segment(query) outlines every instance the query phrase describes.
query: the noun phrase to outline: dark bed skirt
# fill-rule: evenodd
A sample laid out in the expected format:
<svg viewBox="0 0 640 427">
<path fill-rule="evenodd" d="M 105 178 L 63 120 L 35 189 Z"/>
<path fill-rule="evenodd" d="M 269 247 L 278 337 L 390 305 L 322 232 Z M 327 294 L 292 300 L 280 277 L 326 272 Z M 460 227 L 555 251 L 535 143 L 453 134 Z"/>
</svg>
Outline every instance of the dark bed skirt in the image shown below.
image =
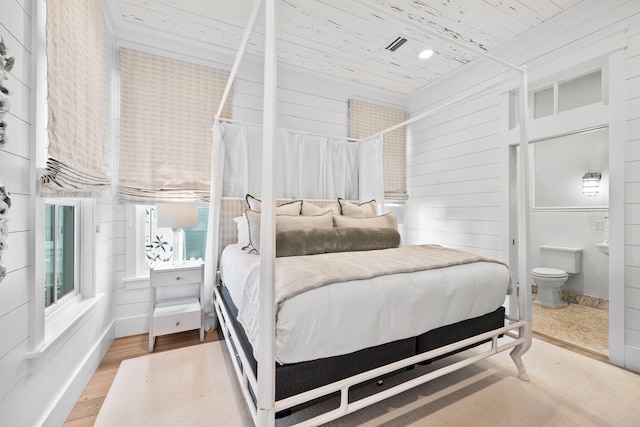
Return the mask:
<svg viewBox="0 0 640 427">
<path fill-rule="evenodd" d="M 434 329 L 419 336 L 400 340 L 357 351 L 349 354 L 285 365 L 276 364 L 276 401 L 376 368 L 480 334 L 503 327 L 505 311 L 503 306 L 493 312 L 471 319 Z M 222 298 L 231 318 L 226 320 L 232 322 L 238 336 L 239 343 L 250 362 L 252 371 L 257 375 L 257 363 L 253 356 L 253 351 L 241 325 L 237 321 L 237 310 L 225 286 L 220 286 Z M 439 359 L 474 346 L 478 344 L 438 357 Z"/>
</svg>

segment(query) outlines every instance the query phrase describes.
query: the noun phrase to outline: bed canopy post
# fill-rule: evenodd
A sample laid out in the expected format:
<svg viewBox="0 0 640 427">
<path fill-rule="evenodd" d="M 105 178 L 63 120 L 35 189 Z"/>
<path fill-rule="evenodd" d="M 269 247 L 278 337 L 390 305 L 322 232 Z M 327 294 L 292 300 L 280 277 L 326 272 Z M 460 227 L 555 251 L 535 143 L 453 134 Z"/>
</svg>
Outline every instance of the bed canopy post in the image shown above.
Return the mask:
<svg viewBox="0 0 640 427">
<path fill-rule="evenodd" d="M 275 205 L 273 170 L 276 110 L 276 74 L 277 70 L 276 55 L 275 14 L 275 0 L 265 0 L 265 44 L 264 67 L 263 123 L 262 200 L 260 258 L 260 274 L 259 321 L 258 362 L 257 418 L 259 427 L 275 426 L 275 316 L 274 312 L 275 300 Z"/>
<path fill-rule="evenodd" d="M 255 0 L 254 5 L 252 10 L 242 39 L 234 60 L 231 71 L 224 90 L 218 109 L 215 115 L 215 122 L 218 122 L 221 117 L 222 112 L 236 75 L 240 64 L 245 52 L 248 41 L 253 29 L 257 16 L 261 2 L 261 0 Z"/>
<path fill-rule="evenodd" d="M 214 123 L 212 127 L 213 140 L 211 154 L 211 190 L 210 188 L 208 223 L 205 250 L 205 291 L 212 296 L 215 285 L 218 266 L 219 252 L 219 231 L 222 191 L 222 187 L 225 149 L 220 138 L 218 126 L 220 118 L 242 59 L 260 7 L 261 0 L 255 0 L 242 40 L 235 57 L 233 65 L 226 83 L 225 89 L 221 98 L 218 109 L 214 117 Z M 215 310 L 213 302 L 211 297 L 211 304 L 205 299 L 206 305 L 207 327 L 216 328 Z"/>
<path fill-rule="evenodd" d="M 469 93 L 453 99 L 421 113 L 406 120 L 406 121 L 399 123 L 368 136 L 358 139 L 358 142 L 362 142 L 368 140 L 378 137 L 402 127 L 412 124 L 421 120 L 426 117 L 450 106 L 465 100 L 469 100 L 481 97 L 496 89 L 492 87 L 479 93 Z"/>
<path fill-rule="evenodd" d="M 531 284 L 529 280 L 529 210 L 530 206 L 529 199 L 528 131 L 527 127 L 528 113 L 528 86 L 527 67 L 515 65 L 467 45 L 459 41 L 438 33 L 428 28 L 412 25 L 416 28 L 442 40 L 447 41 L 512 70 L 519 71 L 521 78 L 520 86 L 519 109 L 520 152 L 518 173 L 518 201 L 518 263 L 519 269 L 516 296 L 519 303 L 518 318 L 526 323 L 520 329 L 520 336 L 524 342 L 513 349 L 511 356 L 518 369 L 518 377 L 523 380 L 529 380 L 521 357 L 530 348 L 532 340 L 532 333 Z M 464 95 L 458 98 L 451 100 L 400 123 L 399 123 L 360 140 L 365 140 L 379 136 L 417 121 L 441 109 L 458 102 L 472 97 L 472 95 Z M 367 3 L 368 6 L 383 11 L 380 7 Z"/>
<path fill-rule="evenodd" d="M 520 317 L 524 320 L 532 321 L 532 312 L 530 303 L 526 303 L 525 299 L 530 297 L 531 293 L 531 286 L 529 278 L 529 252 L 528 248 L 529 240 L 529 220 L 530 214 L 529 189 L 529 158 L 527 122 L 528 118 L 528 87 L 526 67 L 523 67 L 520 89 L 519 115 L 520 129 L 520 140 L 519 145 L 520 149 L 519 182 L 518 194 L 520 194 L 518 206 L 518 212 L 519 220 L 518 224 L 519 244 L 518 248 L 519 256 L 519 264 L 520 312 Z"/>
<path fill-rule="evenodd" d="M 521 71 L 521 80 L 519 101 L 519 122 L 520 128 L 518 180 L 518 240 L 518 283 L 516 296 L 519 303 L 519 319 L 525 321 L 524 326 L 520 327 L 520 337 L 524 339 L 522 344 L 515 346 L 510 355 L 518 370 L 518 377 L 525 382 L 529 380 L 521 357 L 531 347 L 532 339 L 532 313 L 531 284 L 529 280 L 529 252 L 528 248 L 529 240 L 529 171 L 528 148 L 528 131 L 527 127 L 528 113 L 528 93 L 527 70 L 525 65 Z"/>
</svg>

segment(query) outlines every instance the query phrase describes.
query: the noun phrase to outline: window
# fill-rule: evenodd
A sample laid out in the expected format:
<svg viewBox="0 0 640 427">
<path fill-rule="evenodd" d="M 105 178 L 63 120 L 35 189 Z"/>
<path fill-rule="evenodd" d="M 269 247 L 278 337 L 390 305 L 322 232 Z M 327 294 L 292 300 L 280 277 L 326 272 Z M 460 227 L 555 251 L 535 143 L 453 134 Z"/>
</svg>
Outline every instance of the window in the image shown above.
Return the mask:
<svg viewBox="0 0 640 427">
<path fill-rule="evenodd" d="M 45 84 L 49 115 L 46 120 L 47 140 L 46 161 L 40 179 L 44 188 L 70 193 L 98 193 L 109 188 L 111 184 L 108 161 L 109 153 L 107 130 L 109 105 L 108 94 L 108 52 L 104 15 L 99 0 L 75 2 L 72 7 L 66 0 L 48 0 L 40 5 L 46 9 L 45 44 L 41 47 L 46 49 L 46 80 L 38 82 L 38 86 Z"/>
<path fill-rule="evenodd" d="M 554 86 L 547 88 L 533 93 L 533 118 L 535 119 L 551 115 L 554 113 Z"/>
<path fill-rule="evenodd" d="M 172 259 L 173 249 L 173 243 L 172 230 L 167 228 L 161 228 L 157 227 L 157 216 L 155 206 L 144 206 L 145 214 L 145 250 L 146 266 L 149 267 L 156 262 L 167 262 Z"/>
<path fill-rule="evenodd" d="M 45 307 L 54 306 L 74 295 L 79 293 L 79 265 L 77 257 L 79 245 L 79 226 L 78 215 L 80 211 L 76 204 L 50 203 L 45 203 L 44 217 L 45 229 L 44 237 L 45 241 L 44 273 L 45 283 Z"/>
<path fill-rule="evenodd" d="M 576 78 L 558 83 L 558 111 L 561 112 L 603 101 L 602 100 L 602 70 L 596 71 Z"/>
<path fill-rule="evenodd" d="M 169 228 L 165 228 L 157 227 L 157 218 L 155 206 L 143 206 L 145 219 L 145 252 L 146 266 L 148 267 L 157 262 L 167 262 L 172 260 L 173 254 L 173 230 Z M 209 208 L 201 206 L 198 210 L 198 227 L 190 228 L 185 229 L 186 259 L 195 259 L 202 258 L 204 261 Z"/>
<path fill-rule="evenodd" d="M 555 81 L 552 85 L 533 91 L 529 93 L 530 113 L 532 119 L 537 119 L 604 101 L 603 82 L 603 73 L 601 68 L 582 75 L 561 81 Z M 518 90 L 509 92 L 509 129 L 514 129 L 518 124 Z"/>
<path fill-rule="evenodd" d="M 120 79 L 120 126 L 118 192 L 120 199 L 151 200 L 169 199 L 189 201 L 202 200 L 209 197 L 210 177 L 211 125 L 230 72 L 190 62 L 121 47 L 119 51 Z M 232 95 L 225 102 L 222 117 L 232 118 Z M 171 105 L 171 108 L 157 108 L 161 105 Z"/>
<path fill-rule="evenodd" d="M 205 258 L 206 239 L 207 235 L 209 207 L 200 207 L 198 210 L 198 225 L 197 227 L 185 229 L 186 259 L 196 259 L 200 258 L 204 260 Z"/>
<path fill-rule="evenodd" d="M 406 167 L 407 161 L 406 153 L 407 135 L 406 125 L 384 135 L 383 154 L 383 161 L 384 197 L 398 199 L 407 199 Z M 375 133 L 407 120 L 407 113 L 403 110 L 356 100 L 349 99 L 349 136 L 356 138 L 367 137 Z"/>
<path fill-rule="evenodd" d="M 74 199 L 61 197 L 62 191 L 53 191 L 48 185 L 40 185 L 39 193 L 35 198 L 33 209 L 35 214 L 33 279 L 29 291 L 29 351 L 26 358 L 34 361 L 46 354 L 53 354 L 61 348 L 69 337 L 76 333 L 105 294 L 99 294 L 95 276 L 97 220 L 96 199 L 88 197 Z M 33 41 L 33 56 L 36 62 L 35 70 L 37 83 L 34 87 L 34 105 L 36 141 L 35 165 L 38 170 L 46 169 L 46 159 L 54 154 L 48 132 L 62 127 L 77 136 L 78 119 L 61 118 L 62 112 L 73 113 L 82 102 L 52 103 L 48 89 L 57 90 L 67 100 L 71 95 L 65 92 L 68 84 L 48 86 L 50 72 L 47 59 L 58 58 L 58 63 L 68 67 L 54 67 L 59 71 L 74 71 L 69 74 L 62 73 L 62 79 L 70 80 L 69 75 L 82 74 L 82 79 L 71 78 L 72 85 L 90 78 L 89 88 L 107 81 L 107 67 L 103 61 L 76 61 L 79 48 L 109 60 L 105 49 L 88 49 L 87 38 L 91 33 L 97 44 L 104 29 L 104 19 L 99 1 L 82 2 L 83 7 L 70 11 L 66 1 L 35 1 L 34 26 L 38 34 Z M 96 112 L 96 117 L 101 115 L 95 111 L 108 106 L 97 98 L 105 100 L 109 92 L 106 88 L 101 98 L 99 91 L 89 91 L 91 107 L 85 113 Z M 86 28 L 90 27 L 91 31 L 80 31 L 77 25 L 67 25 L 70 21 Z M 64 55 L 57 55 L 50 49 L 55 44 Z M 55 111 L 56 120 L 48 121 L 50 111 Z M 105 130 L 103 137 L 92 138 L 98 141 L 107 141 Z M 76 15 L 88 12 L 81 16 L 91 19 L 78 20 Z M 85 138 L 74 138 L 83 144 L 90 138 Z M 82 188 L 75 186 L 72 191 L 76 194 Z M 79 158 L 80 151 L 69 150 Z M 100 169 L 93 162 L 91 170 Z M 67 38 L 68 33 L 74 35 L 73 40 Z M 49 30 L 61 30 L 64 34 L 57 33 Z M 81 63 L 92 68 L 91 73 Z M 37 370 L 37 363 L 29 367 Z M 66 140 L 59 134 L 58 141 Z M 101 123 L 107 125 L 103 115 Z M 99 125 L 88 132 L 97 131 Z"/>
</svg>

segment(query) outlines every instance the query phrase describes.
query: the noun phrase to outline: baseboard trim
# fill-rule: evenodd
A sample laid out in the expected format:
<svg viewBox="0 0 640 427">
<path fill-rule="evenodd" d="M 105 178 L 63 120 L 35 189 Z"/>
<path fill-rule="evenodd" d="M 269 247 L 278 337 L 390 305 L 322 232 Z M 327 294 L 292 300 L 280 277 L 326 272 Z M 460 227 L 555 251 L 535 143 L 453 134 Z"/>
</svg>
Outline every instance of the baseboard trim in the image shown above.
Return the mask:
<svg viewBox="0 0 640 427">
<path fill-rule="evenodd" d="M 578 304 L 598 309 L 605 310 L 609 311 L 609 301 L 606 299 L 598 297 L 580 294 L 562 289 L 561 294 L 561 298 L 565 301 L 570 304 Z M 537 294 L 537 285 L 533 284 L 532 287 L 532 294 Z"/>
<path fill-rule="evenodd" d="M 125 318 L 115 319 L 115 338 L 118 338 L 135 335 L 145 334 L 149 332 L 149 317 L 146 313 L 145 315 L 135 316 Z"/>
<path fill-rule="evenodd" d="M 47 426 L 59 426 L 63 425 L 84 390 L 104 357 L 115 337 L 115 330 L 113 321 L 105 330 L 101 336 L 79 365 L 58 396 L 52 402 L 49 408 L 42 416 L 41 421 L 38 425 Z"/>
<path fill-rule="evenodd" d="M 629 370 L 633 371 L 640 374 L 640 348 L 628 345 L 625 345 L 625 362 L 624 367 Z"/>
</svg>

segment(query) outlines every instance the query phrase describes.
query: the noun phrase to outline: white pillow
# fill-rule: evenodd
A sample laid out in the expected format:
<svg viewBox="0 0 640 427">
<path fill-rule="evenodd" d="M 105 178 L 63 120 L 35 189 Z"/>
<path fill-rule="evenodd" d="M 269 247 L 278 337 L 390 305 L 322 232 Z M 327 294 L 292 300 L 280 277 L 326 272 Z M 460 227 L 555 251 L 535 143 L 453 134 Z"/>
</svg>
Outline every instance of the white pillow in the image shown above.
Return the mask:
<svg viewBox="0 0 640 427">
<path fill-rule="evenodd" d="M 276 215 L 300 215 L 302 204 L 302 200 L 298 200 L 296 201 L 286 202 L 281 204 L 276 207 L 275 212 Z M 247 194 L 245 198 L 248 206 L 248 209 L 257 212 L 261 212 L 261 200 L 249 194 Z"/>
<path fill-rule="evenodd" d="M 234 217 L 233 219 L 236 224 L 237 232 L 238 243 L 246 246 L 250 244 L 249 234 L 249 230 L 247 220 L 243 215 L 239 217 Z"/>
<path fill-rule="evenodd" d="M 374 199 L 370 201 L 357 204 L 351 203 L 346 201 L 342 199 L 338 199 L 341 211 L 341 215 L 358 218 L 375 217 L 377 214 L 376 203 Z"/>
<path fill-rule="evenodd" d="M 303 200 L 301 212 L 301 215 L 305 216 L 316 215 L 321 215 L 326 213 L 331 212 L 336 215 L 340 215 L 340 207 L 337 201 L 329 204 L 325 206 L 318 206 L 312 203 Z"/>
<path fill-rule="evenodd" d="M 373 217 L 361 218 L 333 215 L 333 225 L 336 227 L 365 228 L 392 228 L 398 231 L 397 218 L 394 212 L 390 212 L 383 215 Z"/>
</svg>

